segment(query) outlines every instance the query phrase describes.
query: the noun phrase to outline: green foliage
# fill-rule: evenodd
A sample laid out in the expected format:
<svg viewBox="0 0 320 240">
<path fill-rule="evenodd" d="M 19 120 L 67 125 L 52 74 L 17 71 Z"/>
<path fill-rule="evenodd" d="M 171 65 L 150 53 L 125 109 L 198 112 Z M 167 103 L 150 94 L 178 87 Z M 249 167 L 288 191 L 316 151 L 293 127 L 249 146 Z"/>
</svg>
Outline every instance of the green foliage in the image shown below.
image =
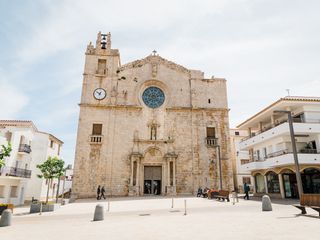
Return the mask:
<svg viewBox="0 0 320 240">
<path fill-rule="evenodd" d="M 58 178 L 62 176 L 63 176 L 65 170 L 64 165 L 64 161 L 61 159 L 56 158 L 58 157 L 48 157 L 48 158 L 44 163 L 37 165 L 37 168 L 39 168 L 42 174 L 38 175 L 39 178 L 50 179 Z"/>
<path fill-rule="evenodd" d="M 65 170 L 64 165 L 64 161 L 61 159 L 56 158 L 58 157 L 48 157 L 48 158 L 44 163 L 37 165 L 37 168 L 39 168 L 41 172 L 41 174 L 37 175 L 39 178 L 43 178 L 49 180 L 56 178 L 60 178 L 64 174 Z M 50 184 L 48 182 L 46 201 L 46 203 L 48 203 L 49 189 Z"/>
<path fill-rule="evenodd" d="M 9 157 L 12 150 L 12 147 L 10 143 L 8 143 L 7 148 L 5 145 L 1 145 L 0 156 L 0 170 L 5 164 L 4 158 L 6 157 Z"/>
</svg>

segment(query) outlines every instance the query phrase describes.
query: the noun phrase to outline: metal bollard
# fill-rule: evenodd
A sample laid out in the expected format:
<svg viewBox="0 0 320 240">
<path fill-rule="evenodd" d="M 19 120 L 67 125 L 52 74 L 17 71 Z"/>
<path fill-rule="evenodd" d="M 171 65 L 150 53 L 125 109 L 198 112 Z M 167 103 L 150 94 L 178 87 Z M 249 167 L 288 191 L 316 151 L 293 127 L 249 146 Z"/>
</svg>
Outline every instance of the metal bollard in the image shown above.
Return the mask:
<svg viewBox="0 0 320 240">
<path fill-rule="evenodd" d="M 171 208 L 174 208 L 174 199 L 172 197 L 172 201 Z"/>
<path fill-rule="evenodd" d="M 107 212 L 111 211 L 110 210 L 110 199 L 108 199 L 108 205 Z"/>
<path fill-rule="evenodd" d="M 185 210 L 184 215 L 187 215 L 187 202 L 188 201 L 184 200 L 184 204 Z"/>
<path fill-rule="evenodd" d="M 42 201 L 41 203 L 40 201 L 40 208 L 39 215 L 42 215 L 43 205 Z"/>
<path fill-rule="evenodd" d="M 1 216 L 0 223 L 0 227 L 10 226 L 11 224 L 12 215 L 12 211 L 9 209 L 7 209 L 3 211 Z"/>
</svg>

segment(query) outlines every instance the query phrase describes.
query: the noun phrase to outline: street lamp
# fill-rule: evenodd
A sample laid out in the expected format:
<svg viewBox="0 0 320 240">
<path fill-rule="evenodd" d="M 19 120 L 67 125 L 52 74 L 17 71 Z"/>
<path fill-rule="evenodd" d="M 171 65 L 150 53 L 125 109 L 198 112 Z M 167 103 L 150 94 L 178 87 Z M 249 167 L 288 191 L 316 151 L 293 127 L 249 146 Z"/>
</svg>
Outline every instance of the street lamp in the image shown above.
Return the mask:
<svg viewBox="0 0 320 240">
<path fill-rule="evenodd" d="M 302 182 L 299 165 L 297 152 L 296 145 L 295 137 L 294 133 L 293 122 L 292 118 L 291 111 L 279 110 L 277 110 L 273 112 L 276 113 L 284 113 L 288 115 L 288 120 L 290 133 L 292 146 L 294 160 L 295 166 L 296 176 L 298 188 L 299 196 L 300 200 L 303 193 L 303 189 Z"/>
<path fill-rule="evenodd" d="M 217 147 L 218 152 L 218 156 L 219 170 L 219 190 L 222 190 L 222 171 L 221 160 L 221 156 L 220 145 L 215 145 L 216 149 Z"/>
</svg>

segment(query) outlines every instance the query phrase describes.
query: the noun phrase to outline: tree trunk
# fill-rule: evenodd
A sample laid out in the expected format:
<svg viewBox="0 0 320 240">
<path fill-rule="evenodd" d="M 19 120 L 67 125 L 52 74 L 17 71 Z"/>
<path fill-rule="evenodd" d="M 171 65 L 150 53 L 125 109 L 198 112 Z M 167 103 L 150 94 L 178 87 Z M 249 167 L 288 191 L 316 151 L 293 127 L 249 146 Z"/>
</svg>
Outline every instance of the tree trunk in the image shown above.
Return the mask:
<svg viewBox="0 0 320 240">
<path fill-rule="evenodd" d="M 59 194 L 60 182 L 60 176 L 58 179 L 58 183 L 56 197 L 56 203 L 58 203 Z"/>
<path fill-rule="evenodd" d="M 46 205 L 48 202 L 49 193 L 50 181 L 51 179 L 48 179 L 48 183 L 47 192 L 46 201 Z"/>
</svg>

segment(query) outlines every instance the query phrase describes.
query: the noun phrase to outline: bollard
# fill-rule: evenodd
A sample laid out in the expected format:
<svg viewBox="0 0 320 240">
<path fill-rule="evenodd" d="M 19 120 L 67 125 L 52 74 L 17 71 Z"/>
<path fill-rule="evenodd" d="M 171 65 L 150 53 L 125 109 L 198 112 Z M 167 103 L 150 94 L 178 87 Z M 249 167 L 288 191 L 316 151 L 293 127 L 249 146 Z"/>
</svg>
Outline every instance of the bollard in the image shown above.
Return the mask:
<svg viewBox="0 0 320 240">
<path fill-rule="evenodd" d="M 232 196 L 233 202 L 232 200 L 233 205 L 235 205 L 236 197 L 236 192 L 234 191 L 232 192 Z"/>
<path fill-rule="evenodd" d="M 7 209 L 3 211 L 1 216 L 0 223 L 0 227 L 10 226 L 11 224 L 12 215 L 12 211 L 9 209 Z"/>
<path fill-rule="evenodd" d="M 100 221 L 104 220 L 104 213 L 103 206 L 101 204 L 97 204 L 99 205 L 96 205 L 94 215 L 93 221 Z"/>
<path fill-rule="evenodd" d="M 43 214 L 42 213 L 43 208 L 43 204 L 44 203 L 40 202 L 40 206 L 39 215 Z"/>
<path fill-rule="evenodd" d="M 184 204 L 185 210 L 184 215 L 187 215 L 187 202 L 188 201 L 184 200 Z"/>
<path fill-rule="evenodd" d="M 172 197 L 172 201 L 171 208 L 174 208 L 174 199 Z"/>
<path fill-rule="evenodd" d="M 108 199 L 108 205 L 107 212 L 111 211 L 110 210 L 110 199 Z"/>
<path fill-rule="evenodd" d="M 264 195 L 262 198 L 262 211 L 272 211 L 272 206 L 270 198 L 268 195 Z"/>
</svg>

